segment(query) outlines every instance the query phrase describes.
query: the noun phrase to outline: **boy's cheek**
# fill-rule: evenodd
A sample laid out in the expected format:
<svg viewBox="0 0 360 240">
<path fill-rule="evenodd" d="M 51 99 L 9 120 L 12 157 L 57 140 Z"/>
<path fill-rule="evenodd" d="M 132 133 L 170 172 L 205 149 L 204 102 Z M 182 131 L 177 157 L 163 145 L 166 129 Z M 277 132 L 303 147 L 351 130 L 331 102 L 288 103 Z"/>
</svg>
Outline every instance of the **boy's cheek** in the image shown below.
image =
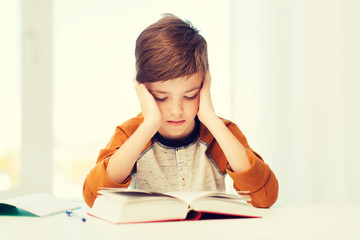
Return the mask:
<svg viewBox="0 0 360 240">
<path fill-rule="evenodd" d="M 188 108 L 189 109 L 191 109 L 192 114 L 197 114 L 197 113 L 199 109 L 199 98 L 197 101 L 193 101 L 195 102 L 191 104 Z"/>
<path fill-rule="evenodd" d="M 200 105 L 200 94 L 197 98 L 196 107 L 196 109 L 198 109 Z"/>
</svg>

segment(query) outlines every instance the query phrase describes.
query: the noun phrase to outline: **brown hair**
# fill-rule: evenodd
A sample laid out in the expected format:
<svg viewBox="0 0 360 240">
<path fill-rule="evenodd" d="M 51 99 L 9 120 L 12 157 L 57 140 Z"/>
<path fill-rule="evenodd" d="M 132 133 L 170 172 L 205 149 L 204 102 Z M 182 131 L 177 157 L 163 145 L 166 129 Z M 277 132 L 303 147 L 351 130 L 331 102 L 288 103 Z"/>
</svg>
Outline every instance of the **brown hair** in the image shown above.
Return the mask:
<svg viewBox="0 0 360 240">
<path fill-rule="evenodd" d="M 135 55 L 136 59 L 136 72 L 137 70 L 136 80 L 141 83 L 163 81 L 181 77 L 189 77 L 198 72 L 204 77 L 208 69 L 207 45 L 206 41 L 193 26 L 189 21 L 184 21 L 177 17 L 171 14 L 165 14 L 165 16 L 155 23 L 146 28 L 138 37 L 136 43 Z"/>
</svg>

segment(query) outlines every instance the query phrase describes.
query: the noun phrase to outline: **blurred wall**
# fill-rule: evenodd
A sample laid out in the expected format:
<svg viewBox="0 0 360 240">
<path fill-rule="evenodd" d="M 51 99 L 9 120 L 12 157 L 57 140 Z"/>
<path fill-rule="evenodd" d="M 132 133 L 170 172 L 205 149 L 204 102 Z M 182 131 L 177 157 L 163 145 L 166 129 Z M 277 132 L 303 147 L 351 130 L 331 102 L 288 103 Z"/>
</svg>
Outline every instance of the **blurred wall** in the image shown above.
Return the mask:
<svg viewBox="0 0 360 240">
<path fill-rule="evenodd" d="M 280 188 L 278 204 L 301 203 L 360 203 L 360 176 L 357 171 L 360 167 L 360 99 L 359 95 L 360 85 L 360 1 L 352 0 L 315 0 L 307 0 L 239 1 L 233 0 L 232 5 L 232 110 L 233 117 L 248 138 L 250 146 L 261 155 L 272 168 L 279 179 Z"/>
</svg>

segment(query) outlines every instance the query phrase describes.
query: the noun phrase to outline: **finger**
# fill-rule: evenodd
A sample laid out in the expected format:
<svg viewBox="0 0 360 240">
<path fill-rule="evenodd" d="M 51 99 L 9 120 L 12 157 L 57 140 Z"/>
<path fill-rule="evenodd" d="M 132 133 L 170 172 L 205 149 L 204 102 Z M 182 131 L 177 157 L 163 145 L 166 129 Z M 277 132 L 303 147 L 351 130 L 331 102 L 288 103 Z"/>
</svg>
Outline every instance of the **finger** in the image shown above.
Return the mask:
<svg viewBox="0 0 360 240">
<path fill-rule="evenodd" d="M 211 77 L 209 70 L 205 73 L 204 79 L 202 83 L 202 84 L 201 88 L 204 89 L 208 89 L 210 87 Z"/>
<path fill-rule="evenodd" d="M 142 101 L 146 101 L 144 102 L 151 100 L 149 99 L 153 99 L 153 96 L 148 89 L 145 84 L 141 83 L 138 83 L 136 89 L 137 87 L 137 93 L 139 97 Z"/>
<path fill-rule="evenodd" d="M 143 93 L 147 93 L 148 91 L 148 90 L 145 85 L 146 84 L 140 83 L 138 83 L 138 89 Z"/>
<path fill-rule="evenodd" d="M 134 74 L 133 79 L 134 89 L 135 89 L 137 93 L 139 86 L 139 82 L 136 81 L 136 78 Z"/>
<path fill-rule="evenodd" d="M 209 68 L 206 75 L 206 82 L 210 87 L 211 81 L 211 74 Z"/>
<path fill-rule="evenodd" d="M 210 86 L 209 79 L 206 77 L 202 83 L 201 88 L 201 92 L 204 93 L 210 91 Z"/>
<path fill-rule="evenodd" d="M 144 83 L 139 83 L 139 82 L 135 80 L 134 83 L 134 87 L 139 97 L 141 96 L 142 97 L 148 95 L 146 94 L 150 94 L 147 88 Z"/>
</svg>

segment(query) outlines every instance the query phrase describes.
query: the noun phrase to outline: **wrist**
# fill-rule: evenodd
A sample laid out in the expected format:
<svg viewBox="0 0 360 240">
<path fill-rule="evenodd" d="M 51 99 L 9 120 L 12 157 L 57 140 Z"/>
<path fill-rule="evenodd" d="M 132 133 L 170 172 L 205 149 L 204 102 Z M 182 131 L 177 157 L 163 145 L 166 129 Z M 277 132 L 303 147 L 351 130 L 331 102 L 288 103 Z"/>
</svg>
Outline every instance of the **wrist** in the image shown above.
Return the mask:
<svg viewBox="0 0 360 240">
<path fill-rule="evenodd" d="M 214 129 L 218 128 L 219 126 L 224 125 L 223 121 L 216 115 L 215 114 L 208 116 L 204 119 L 206 120 L 201 121 L 211 132 Z"/>
<path fill-rule="evenodd" d="M 144 119 L 144 121 L 139 127 L 141 130 L 153 135 L 157 132 L 161 125 L 161 122 L 149 120 Z"/>
</svg>

